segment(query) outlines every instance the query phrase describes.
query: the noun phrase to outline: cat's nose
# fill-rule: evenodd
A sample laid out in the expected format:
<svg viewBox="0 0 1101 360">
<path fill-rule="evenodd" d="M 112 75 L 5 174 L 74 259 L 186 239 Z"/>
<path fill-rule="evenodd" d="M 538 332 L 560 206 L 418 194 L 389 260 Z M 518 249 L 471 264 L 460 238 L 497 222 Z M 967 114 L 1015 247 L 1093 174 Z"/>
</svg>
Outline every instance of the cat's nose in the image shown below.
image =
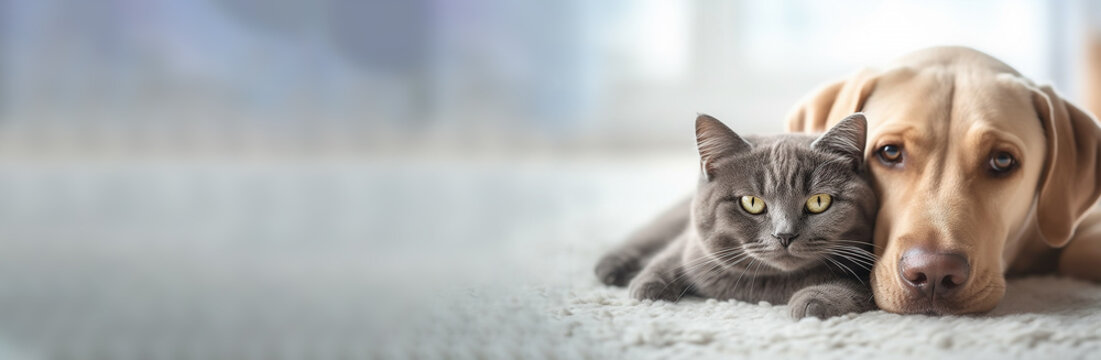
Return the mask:
<svg viewBox="0 0 1101 360">
<path fill-rule="evenodd" d="M 771 235 L 777 238 L 784 247 L 788 247 L 794 239 L 798 237 L 799 234 L 790 232 L 778 232 Z"/>
<path fill-rule="evenodd" d="M 966 257 L 957 253 L 940 253 L 921 248 L 914 248 L 904 252 L 899 263 L 899 275 L 903 283 L 912 291 L 929 298 L 949 296 L 964 285 L 969 278 L 970 268 L 969 263 Z"/>
</svg>

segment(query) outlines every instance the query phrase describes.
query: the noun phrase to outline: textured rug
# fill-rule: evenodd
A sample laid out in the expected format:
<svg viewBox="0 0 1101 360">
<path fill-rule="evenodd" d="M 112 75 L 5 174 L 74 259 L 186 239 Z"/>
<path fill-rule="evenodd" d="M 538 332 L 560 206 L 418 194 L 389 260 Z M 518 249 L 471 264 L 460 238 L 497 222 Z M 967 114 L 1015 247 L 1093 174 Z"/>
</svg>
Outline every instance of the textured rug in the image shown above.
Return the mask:
<svg viewBox="0 0 1101 360">
<path fill-rule="evenodd" d="M 674 303 L 629 300 L 623 290 L 604 287 L 593 282 L 568 288 L 532 286 L 518 288 L 501 294 L 471 293 L 439 316 L 435 328 L 420 339 L 421 346 L 406 348 L 390 355 L 404 357 L 400 351 L 416 349 L 413 353 L 431 357 L 482 358 L 743 358 L 958 358 L 983 359 L 1028 358 L 1095 358 L 1101 349 L 1101 289 L 1094 285 L 1059 278 L 1030 278 L 1011 282 L 1006 300 L 992 313 L 980 316 L 947 316 L 899 315 L 878 311 L 824 320 L 808 319 L 794 322 L 783 305 L 692 299 Z M 457 323 L 447 319 L 464 319 Z"/>
</svg>

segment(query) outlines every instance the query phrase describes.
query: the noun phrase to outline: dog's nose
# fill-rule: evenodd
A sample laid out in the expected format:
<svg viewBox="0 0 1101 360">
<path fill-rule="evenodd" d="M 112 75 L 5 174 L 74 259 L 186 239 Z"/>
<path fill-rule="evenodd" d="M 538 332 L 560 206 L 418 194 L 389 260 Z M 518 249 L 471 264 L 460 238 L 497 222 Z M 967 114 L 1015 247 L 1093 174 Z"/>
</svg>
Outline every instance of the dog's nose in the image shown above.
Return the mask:
<svg viewBox="0 0 1101 360">
<path fill-rule="evenodd" d="M 788 232 L 778 232 L 771 235 L 778 239 L 784 247 L 788 247 L 793 240 L 798 237 L 799 234 Z"/>
<path fill-rule="evenodd" d="M 970 271 L 969 263 L 966 257 L 957 253 L 940 253 L 921 248 L 915 248 L 906 251 L 902 256 L 899 266 L 899 274 L 903 283 L 910 287 L 914 291 L 918 292 L 927 297 L 941 297 L 950 295 L 965 284 L 968 279 Z"/>
</svg>

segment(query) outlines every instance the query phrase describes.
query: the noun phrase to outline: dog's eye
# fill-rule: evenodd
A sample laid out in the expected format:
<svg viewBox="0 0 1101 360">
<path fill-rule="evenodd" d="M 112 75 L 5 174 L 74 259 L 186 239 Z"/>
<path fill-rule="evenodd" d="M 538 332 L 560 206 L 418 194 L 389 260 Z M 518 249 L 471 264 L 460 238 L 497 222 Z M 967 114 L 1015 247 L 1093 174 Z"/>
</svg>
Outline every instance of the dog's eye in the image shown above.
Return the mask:
<svg viewBox="0 0 1101 360">
<path fill-rule="evenodd" d="M 742 196 L 740 202 L 743 209 L 747 212 L 755 215 L 763 213 L 766 207 L 765 202 L 761 199 L 757 197 L 753 196 Z"/>
<path fill-rule="evenodd" d="M 830 206 L 832 202 L 832 197 L 828 194 L 817 194 L 812 196 L 807 200 L 806 205 L 806 209 L 811 213 L 816 214 L 821 213 L 827 210 Z"/>
<path fill-rule="evenodd" d="M 990 170 L 1001 175 L 1012 170 L 1016 167 L 1017 163 L 1016 159 L 1010 154 L 1006 152 L 999 152 L 992 155 L 989 161 Z"/>
<path fill-rule="evenodd" d="M 903 157 L 903 152 L 901 147 L 897 145 L 885 145 L 878 150 L 877 153 L 881 160 L 889 164 L 892 164 L 901 162 Z"/>
</svg>

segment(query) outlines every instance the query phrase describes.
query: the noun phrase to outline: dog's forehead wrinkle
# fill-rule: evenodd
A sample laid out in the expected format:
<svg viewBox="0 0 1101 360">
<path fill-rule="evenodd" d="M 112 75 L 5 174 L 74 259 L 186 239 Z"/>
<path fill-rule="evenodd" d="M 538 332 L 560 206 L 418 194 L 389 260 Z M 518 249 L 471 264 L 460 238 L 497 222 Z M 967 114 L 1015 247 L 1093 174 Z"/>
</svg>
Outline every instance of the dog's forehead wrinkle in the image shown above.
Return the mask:
<svg viewBox="0 0 1101 360">
<path fill-rule="evenodd" d="M 1043 136 L 1043 129 L 1037 125 L 1036 129 L 1030 129 L 1019 124 L 1008 124 L 994 120 L 999 118 L 982 117 L 977 120 L 973 120 L 968 127 L 961 129 L 955 140 L 961 146 L 965 147 L 959 151 L 966 153 L 973 153 L 977 151 L 984 151 L 992 145 L 999 142 L 1011 144 L 1019 153 L 1027 148 L 1026 141 L 1039 142 Z"/>
<path fill-rule="evenodd" d="M 951 129 L 957 121 L 953 117 L 958 111 L 954 108 L 962 102 L 955 99 L 957 95 L 956 89 L 958 78 L 951 73 L 938 73 L 940 82 L 944 88 L 939 92 L 942 94 L 940 114 L 934 115 L 938 118 L 925 122 L 935 130 L 928 131 L 923 134 L 926 138 L 922 142 L 926 159 L 923 159 L 924 171 L 930 174 L 929 178 L 932 182 L 931 186 L 938 189 L 941 185 L 950 153 L 951 141 Z"/>
</svg>

